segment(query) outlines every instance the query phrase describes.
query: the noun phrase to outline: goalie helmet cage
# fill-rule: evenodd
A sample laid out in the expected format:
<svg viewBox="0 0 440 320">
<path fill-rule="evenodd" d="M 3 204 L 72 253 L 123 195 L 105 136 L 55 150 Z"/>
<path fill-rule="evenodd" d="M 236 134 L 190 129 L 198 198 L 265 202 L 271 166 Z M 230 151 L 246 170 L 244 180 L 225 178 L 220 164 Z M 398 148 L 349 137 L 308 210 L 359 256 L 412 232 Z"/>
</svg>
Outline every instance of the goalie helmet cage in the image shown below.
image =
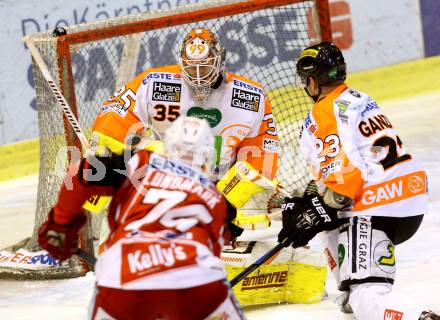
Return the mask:
<svg viewBox="0 0 440 320">
<path fill-rule="evenodd" d="M 32 36 L 32 41 L 38 49 L 84 131 L 88 136 L 94 119 L 103 103 L 116 89 L 147 68 L 178 63 L 179 45 L 188 31 L 197 27 L 207 27 L 216 34 L 227 51 L 226 66 L 228 70 L 261 83 L 264 87 L 271 103 L 281 142 L 281 154 L 277 179 L 291 192 L 304 189 L 308 179 L 304 161 L 298 149 L 298 140 L 303 118 L 311 105 L 295 73 L 295 62 L 302 49 L 321 40 L 331 41 L 331 35 L 328 0 L 262 0 L 242 1 L 225 0 L 221 1 L 209 1 L 151 13 L 144 13 L 67 27 L 67 33 L 54 37 L 51 32 L 39 33 Z M 40 164 L 37 206 L 33 234 L 26 246 L 27 250 L 37 250 L 36 233 L 54 203 L 67 165 L 66 146 L 80 146 L 79 142 L 51 91 L 39 68 L 33 63 L 33 73 L 35 84 L 40 135 Z M 94 228 L 93 233 L 100 232 Z"/>
</svg>

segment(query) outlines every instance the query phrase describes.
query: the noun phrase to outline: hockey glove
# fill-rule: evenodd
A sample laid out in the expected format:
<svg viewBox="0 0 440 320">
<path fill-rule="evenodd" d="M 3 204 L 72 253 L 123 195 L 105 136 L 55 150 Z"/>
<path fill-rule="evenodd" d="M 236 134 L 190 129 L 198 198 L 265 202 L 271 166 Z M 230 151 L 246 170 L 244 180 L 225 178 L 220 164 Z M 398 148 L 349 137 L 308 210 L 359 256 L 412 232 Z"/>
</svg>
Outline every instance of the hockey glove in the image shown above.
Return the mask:
<svg viewBox="0 0 440 320">
<path fill-rule="evenodd" d="M 295 197 L 293 198 L 285 198 L 281 208 L 282 208 L 282 228 L 278 235 L 278 242 L 282 242 L 286 238 L 290 237 L 293 232 L 295 232 L 297 221 L 302 212 L 304 212 L 307 208 L 306 202 L 304 198 Z M 287 241 L 286 246 L 288 246 L 292 243 Z"/>
<path fill-rule="evenodd" d="M 308 195 L 303 198 L 286 198 L 286 203 L 284 204 L 282 213 L 283 217 L 283 226 L 278 236 L 278 241 L 281 242 L 284 238 L 288 237 L 290 241 L 286 243 L 288 246 L 289 242 L 295 248 L 304 246 L 321 231 L 332 230 L 338 226 L 337 211 L 339 210 L 330 207 L 325 204 L 321 196 L 316 194 L 314 195 Z"/>
<path fill-rule="evenodd" d="M 85 214 L 82 213 L 76 216 L 72 222 L 66 225 L 57 224 L 54 220 L 54 209 L 52 209 L 48 216 L 48 220 L 40 227 L 38 235 L 38 241 L 41 247 L 52 255 L 56 259 L 62 261 L 67 259 L 78 250 L 78 240 L 81 229 L 85 224 L 87 219 Z"/>
</svg>

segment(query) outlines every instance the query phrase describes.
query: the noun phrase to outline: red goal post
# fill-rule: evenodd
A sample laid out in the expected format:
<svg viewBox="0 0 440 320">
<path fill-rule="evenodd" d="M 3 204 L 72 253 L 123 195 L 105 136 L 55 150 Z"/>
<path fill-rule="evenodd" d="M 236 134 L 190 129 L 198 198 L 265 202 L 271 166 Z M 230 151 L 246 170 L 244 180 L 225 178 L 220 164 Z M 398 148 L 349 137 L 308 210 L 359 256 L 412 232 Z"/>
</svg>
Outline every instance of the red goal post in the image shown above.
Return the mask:
<svg viewBox="0 0 440 320">
<path fill-rule="evenodd" d="M 67 34 L 54 37 L 51 32 L 39 33 L 30 37 L 46 63 L 52 76 L 63 94 L 87 137 L 90 133 L 90 128 L 102 104 L 119 86 L 147 68 L 176 63 L 179 45 L 188 31 L 195 27 L 207 27 L 217 34 L 227 50 L 226 67 L 231 71 L 261 83 L 265 88 L 278 124 L 282 152 L 278 177 L 289 191 L 302 189 L 307 179 L 304 162 L 298 151 L 297 141 L 302 120 L 310 105 L 310 100 L 299 86 L 299 80 L 295 73 L 295 61 L 300 51 L 312 43 L 332 39 L 328 0 L 214 0 L 151 13 L 144 13 L 66 27 Z M 80 146 L 79 141 L 52 93 L 38 66 L 33 62 L 33 73 L 35 84 L 40 134 L 40 171 L 34 233 L 25 248 L 37 251 L 36 232 L 55 202 L 67 162 L 66 146 Z"/>
</svg>

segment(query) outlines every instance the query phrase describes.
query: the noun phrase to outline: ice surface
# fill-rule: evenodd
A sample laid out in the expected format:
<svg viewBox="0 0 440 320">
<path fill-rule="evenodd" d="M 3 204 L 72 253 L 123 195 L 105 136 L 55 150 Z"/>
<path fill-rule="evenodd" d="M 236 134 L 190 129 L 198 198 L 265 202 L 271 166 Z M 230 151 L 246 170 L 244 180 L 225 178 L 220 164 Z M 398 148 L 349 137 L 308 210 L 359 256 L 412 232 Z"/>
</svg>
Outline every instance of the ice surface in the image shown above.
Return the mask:
<svg viewBox="0 0 440 320">
<path fill-rule="evenodd" d="M 410 297 L 414 304 L 425 306 L 440 312 L 440 177 L 440 93 L 385 103 L 383 108 L 398 132 L 408 152 L 414 155 L 423 162 L 428 173 L 430 194 L 430 214 L 425 218 L 419 231 L 412 239 L 396 248 L 398 270 L 396 280 L 395 291 Z M 94 277 L 90 272 L 86 277 L 76 279 L 44 281 L 0 281 L 0 319 L 59 319 L 74 320 L 86 318 L 88 302 L 92 294 Z M 30 235 L 33 227 L 33 217 L 36 199 L 36 177 L 28 177 L 5 183 L 0 183 L 0 248 L 10 245 Z M 246 314 L 249 320 L 275 319 L 316 320 L 354 319 L 354 317 L 340 313 L 333 302 L 338 294 L 333 280 L 330 276 L 327 282 L 328 297 L 318 304 L 308 305 L 275 305 L 246 308 Z M 316 241 L 313 245 L 320 246 Z"/>
</svg>

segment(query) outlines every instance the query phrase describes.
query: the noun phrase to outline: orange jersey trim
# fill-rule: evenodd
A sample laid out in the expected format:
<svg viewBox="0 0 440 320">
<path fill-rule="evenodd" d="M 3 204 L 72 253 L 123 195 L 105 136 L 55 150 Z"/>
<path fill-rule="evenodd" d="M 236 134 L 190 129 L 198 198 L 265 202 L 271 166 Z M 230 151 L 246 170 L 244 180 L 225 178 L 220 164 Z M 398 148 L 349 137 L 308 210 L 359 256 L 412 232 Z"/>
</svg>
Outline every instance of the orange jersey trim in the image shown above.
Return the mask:
<svg viewBox="0 0 440 320">
<path fill-rule="evenodd" d="M 355 204 L 352 211 L 360 211 L 388 204 L 407 199 L 427 193 L 427 181 L 425 171 L 418 171 L 378 184 L 370 186 L 362 190 L 358 197 L 356 197 Z"/>
</svg>

